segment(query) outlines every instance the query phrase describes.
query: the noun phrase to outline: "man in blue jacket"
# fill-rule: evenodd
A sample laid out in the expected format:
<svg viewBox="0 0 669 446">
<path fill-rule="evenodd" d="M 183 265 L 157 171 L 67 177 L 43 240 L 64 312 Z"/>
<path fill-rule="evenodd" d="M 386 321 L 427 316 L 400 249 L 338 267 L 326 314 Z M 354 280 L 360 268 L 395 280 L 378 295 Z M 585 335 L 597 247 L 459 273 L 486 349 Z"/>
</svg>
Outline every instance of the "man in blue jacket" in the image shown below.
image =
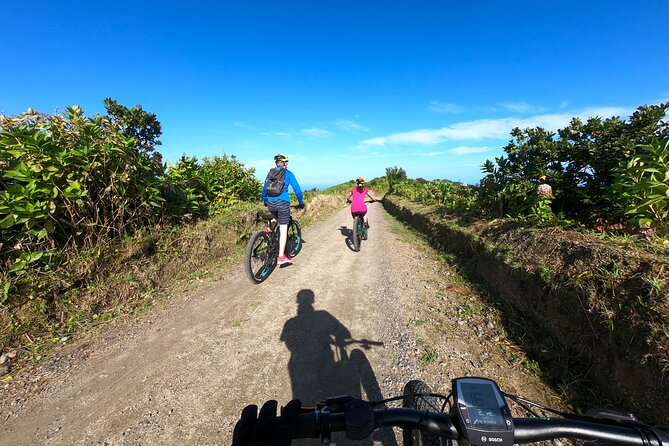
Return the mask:
<svg viewBox="0 0 669 446">
<path fill-rule="evenodd" d="M 292 259 L 285 255 L 285 249 L 287 238 L 287 227 L 290 220 L 290 198 L 287 187 L 291 186 L 297 198 L 300 208 L 304 209 L 305 205 L 300 187 L 293 173 L 287 169 L 288 157 L 281 153 L 277 153 L 274 158 L 277 168 L 285 169 L 283 191 L 277 196 L 268 196 L 267 189 L 269 174 L 264 183 L 262 193 L 262 200 L 269 209 L 277 218 L 280 230 L 279 254 L 277 260 L 277 265 L 292 263 Z"/>
</svg>

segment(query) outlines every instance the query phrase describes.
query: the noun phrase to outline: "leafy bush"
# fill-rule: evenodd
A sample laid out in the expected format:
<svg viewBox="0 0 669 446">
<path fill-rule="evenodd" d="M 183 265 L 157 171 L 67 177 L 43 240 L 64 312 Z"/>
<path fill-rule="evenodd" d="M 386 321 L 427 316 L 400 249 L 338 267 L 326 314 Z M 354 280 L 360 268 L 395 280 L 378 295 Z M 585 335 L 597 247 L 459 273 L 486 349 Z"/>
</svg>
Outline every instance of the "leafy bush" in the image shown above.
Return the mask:
<svg viewBox="0 0 669 446">
<path fill-rule="evenodd" d="M 41 248 L 61 246 L 71 243 L 91 245 L 100 237 L 115 236 L 131 231 L 156 220 L 160 216 L 162 201 L 159 176 L 160 165 L 154 162 L 154 158 L 138 150 L 136 139 L 123 134 L 120 125 L 107 117 L 86 118 L 78 106 L 66 108 L 65 116 L 51 116 L 30 111 L 16 118 L 3 118 L 0 122 L 0 207 L 0 237 L 3 241 L 3 260 L 7 260 L 8 244 L 38 253 Z"/>
<path fill-rule="evenodd" d="M 613 188 L 616 194 L 610 198 L 615 205 L 624 206 L 624 213 L 636 221 L 639 227 L 648 228 L 669 223 L 669 138 L 662 142 L 654 139 L 650 144 L 638 145 L 629 155 L 629 159 L 615 170 L 616 178 Z"/>
<path fill-rule="evenodd" d="M 110 99 L 105 99 L 109 116 L 86 117 L 79 106 L 66 107 L 64 116 L 37 113 L 30 109 L 18 117 L 0 117 L 0 274 L 2 279 L 0 303 L 7 301 L 16 281 L 28 267 L 49 267 L 60 258 L 60 251 L 68 246 L 91 247 L 101 242 L 132 234 L 143 228 L 168 221 L 183 221 L 185 213 L 189 218 L 210 216 L 239 201 L 260 199 L 261 184 L 253 175 L 253 169 L 247 169 L 232 156 L 206 158 L 200 165 L 194 157 L 184 157 L 169 170 L 162 162 L 160 154 L 153 149 L 159 143 L 160 125 L 155 116 L 142 110 L 140 105 L 129 109 Z"/>
<path fill-rule="evenodd" d="M 506 155 L 495 159 L 495 163 L 489 160 L 481 168 L 486 175 L 479 184 L 478 205 L 483 215 L 496 216 L 526 217 L 532 215 L 541 207 L 544 217 L 549 209 L 536 194 L 536 187 L 544 181 L 552 186 L 555 196 L 548 205 L 553 213 L 561 214 L 587 224 L 596 219 L 620 222 L 627 215 L 634 215 L 627 206 L 628 195 L 617 197 L 611 193 L 620 173 L 621 160 L 627 165 L 638 146 L 647 146 L 655 141 L 669 139 L 669 125 L 663 120 L 669 108 L 669 102 L 658 105 L 639 107 L 627 122 L 615 117 L 604 119 L 597 117 L 588 119 L 585 124 L 575 117 L 567 128 L 559 130 L 557 134 L 538 128 L 521 130 L 516 128 L 511 131 L 513 138 L 504 149 Z M 647 159 L 639 162 L 649 164 Z"/>
<path fill-rule="evenodd" d="M 175 165 L 169 163 L 169 168 L 165 175 L 165 181 L 169 197 L 168 203 L 171 208 L 169 215 L 179 217 L 188 214 L 199 216 L 208 216 L 218 212 L 240 201 L 259 201 L 261 197 L 262 184 L 253 176 L 254 168 L 247 169 L 232 155 L 223 154 L 224 157 L 204 158 L 202 164 L 198 163 L 197 158 L 183 155 Z"/>
<path fill-rule="evenodd" d="M 448 211 L 455 211 L 466 212 L 470 211 L 474 203 L 475 195 L 475 190 L 467 185 L 446 180 L 441 180 L 427 181 L 421 178 L 414 180 L 408 179 L 396 183 L 393 188 L 394 194 L 415 201 L 430 205 L 436 205 Z"/>
</svg>

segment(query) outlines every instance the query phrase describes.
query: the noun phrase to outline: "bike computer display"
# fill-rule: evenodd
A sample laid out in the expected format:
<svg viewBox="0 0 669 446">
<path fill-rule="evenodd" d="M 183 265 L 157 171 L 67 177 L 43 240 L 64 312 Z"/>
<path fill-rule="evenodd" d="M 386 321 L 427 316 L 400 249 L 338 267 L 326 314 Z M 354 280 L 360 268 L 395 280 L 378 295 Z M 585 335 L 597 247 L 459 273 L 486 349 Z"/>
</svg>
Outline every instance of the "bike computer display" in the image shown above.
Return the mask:
<svg viewBox="0 0 669 446">
<path fill-rule="evenodd" d="M 513 422 L 510 411 L 500 390 L 496 383 L 490 379 L 469 377 L 457 378 L 452 381 L 452 386 L 455 402 L 453 409 L 460 428 L 459 431 L 465 441 L 475 446 L 513 446 Z"/>
</svg>

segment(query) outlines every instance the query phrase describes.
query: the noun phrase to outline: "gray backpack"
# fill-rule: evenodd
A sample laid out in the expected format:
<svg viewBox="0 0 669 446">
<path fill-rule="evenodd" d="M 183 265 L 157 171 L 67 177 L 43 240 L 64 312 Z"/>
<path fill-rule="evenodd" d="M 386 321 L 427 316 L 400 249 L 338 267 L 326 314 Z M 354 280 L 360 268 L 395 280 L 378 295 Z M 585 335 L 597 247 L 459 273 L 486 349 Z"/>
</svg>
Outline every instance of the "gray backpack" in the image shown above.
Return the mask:
<svg viewBox="0 0 669 446">
<path fill-rule="evenodd" d="M 286 169 L 284 168 L 275 167 L 275 168 L 270 169 L 265 182 L 265 189 L 268 196 L 272 197 L 276 197 L 282 194 L 284 190 Z"/>
</svg>

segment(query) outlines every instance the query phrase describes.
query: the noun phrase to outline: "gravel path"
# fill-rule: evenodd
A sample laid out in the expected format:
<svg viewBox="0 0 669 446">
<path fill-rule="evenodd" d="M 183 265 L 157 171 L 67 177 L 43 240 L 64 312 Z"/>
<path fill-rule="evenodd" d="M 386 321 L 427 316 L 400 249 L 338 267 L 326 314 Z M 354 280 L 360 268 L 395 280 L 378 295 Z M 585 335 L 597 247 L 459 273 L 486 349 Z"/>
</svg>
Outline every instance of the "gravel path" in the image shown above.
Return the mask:
<svg viewBox="0 0 669 446">
<path fill-rule="evenodd" d="M 404 242 L 390 229 L 395 224 L 379 204 L 369 205 L 370 235 L 360 252 L 353 252 L 346 244 L 352 222 L 347 208 L 303 231 L 305 246 L 293 265 L 277 268 L 265 284 L 251 285 L 240 267 L 223 281 L 205 284 L 195 292 L 131 323 L 120 324 L 92 343 L 37 369 L 32 379 L 22 378 L 10 390 L 0 413 L 0 445 L 115 444 L 134 445 L 230 444 L 232 428 L 243 406 L 276 398 L 281 404 L 297 396 L 309 405 L 327 396 L 347 393 L 373 399 L 400 394 L 407 379 L 420 378 L 446 393 L 453 374 L 475 374 L 495 377 L 506 390 L 538 398 L 547 393 L 539 381 L 518 364 L 508 360 L 508 342 L 493 315 L 465 320 L 457 313 L 463 301 L 472 302 L 478 298 L 460 284 L 455 285 L 447 266 L 418 241 Z M 384 444 L 396 444 L 392 432 L 381 432 L 374 438 Z"/>
</svg>

